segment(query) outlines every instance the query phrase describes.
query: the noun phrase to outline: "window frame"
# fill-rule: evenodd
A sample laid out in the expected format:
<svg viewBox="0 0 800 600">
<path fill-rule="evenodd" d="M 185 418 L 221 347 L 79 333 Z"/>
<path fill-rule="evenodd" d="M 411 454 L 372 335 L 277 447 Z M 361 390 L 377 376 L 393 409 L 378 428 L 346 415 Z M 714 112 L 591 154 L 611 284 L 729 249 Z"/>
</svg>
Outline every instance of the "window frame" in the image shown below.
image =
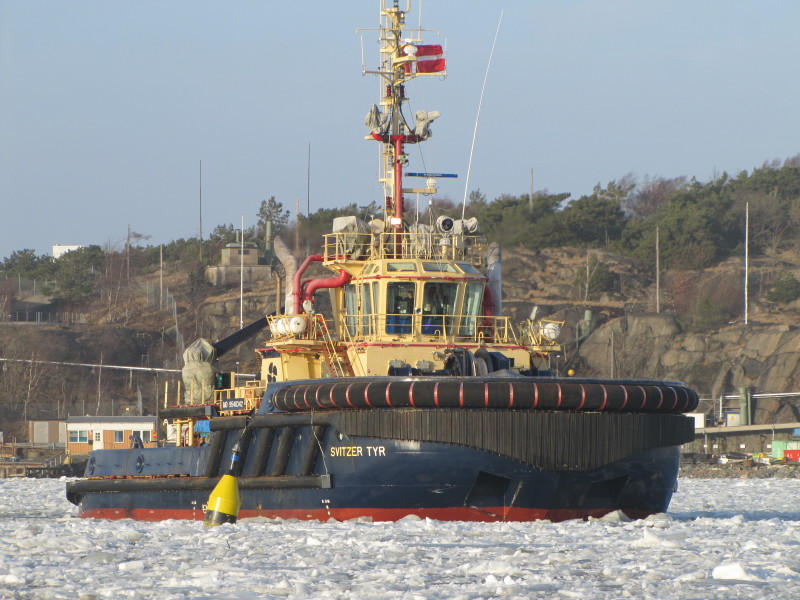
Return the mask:
<svg viewBox="0 0 800 600">
<path fill-rule="evenodd" d="M 84 430 L 69 430 L 69 443 L 89 443 L 88 429 Z"/>
</svg>

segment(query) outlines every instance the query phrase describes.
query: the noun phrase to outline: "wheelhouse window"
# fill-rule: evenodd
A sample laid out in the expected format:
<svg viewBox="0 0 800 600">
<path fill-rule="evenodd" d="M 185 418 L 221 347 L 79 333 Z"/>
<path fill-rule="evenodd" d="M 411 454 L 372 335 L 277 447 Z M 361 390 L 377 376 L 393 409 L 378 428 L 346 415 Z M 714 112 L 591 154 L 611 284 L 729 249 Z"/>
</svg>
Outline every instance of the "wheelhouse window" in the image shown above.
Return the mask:
<svg viewBox="0 0 800 600">
<path fill-rule="evenodd" d="M 437 272 L 456 273 L 458 272 L 454 265 L 448 262 L 423 262 L 422 267 L 424 271 L 429 272 Z"/>
<path fill-rule="evenodd" d="M 362 318 L 361 335 L 368 335 L 373 333 L 373 320 L 374 316 L 373 311 L 373 306 L 371 292 L 371 287 L 368 283 L 362 285 L 360 289 L 362 302 Z"/>
<path fill-rule="evenodd" d="M 480 271 L 471 264 L 467 263 L 457 263 L 458 266 L 463 272 L 473 274 L 480 274 Z"/>
<path fill-rule="evenodd" d="M 475 336 L 477 332 L 477 321 L 480 314 L 484 288 L 484 282 L 472 282 L 467 284 L 463 308 L 463 317 L 458 335 L 465 336 Z"/>
<path fill-rule="evenodd" d="M 378 283 L 374 281 L 371 283 L 372 301 L 372 306 L 376 312 L 379 312 L 380 302 L 379 300 L 380 296 L 380 287 Z M 380 325 L 377 321 L 377 314 L 376 316 L 375 327 L 380 327 Z"/>
<path fill-rule="evenodd" d="M 412 327 L 412 317 L 416 305 L 415 288 L 415 284 L 408 282 L 398 282 L 394 283 L 389 283 L 387 287 L 387 306 L 386 311 L 387 315 L 386 332 L 392 334 L 406 334 L 411 333 Z"/>
<path fill-rule="evenodd" d="M 387 272 L 416 272 L 417 269 L 415 263 L 411 262 L 392 262 L 387 264 Z"/>
<path fill-rule="evenodd" d="M 122 431 L 114 431 L 114 442 L 117 443 L 122 443 L 124 440 L 124 432 Z"/>
<path fill-rule="evenodd" d="M 356 335 L 357 315 L 357 307 L 356 288 L 354 284 L 345 285 L 345 312 L 346 328 L 350 336 Z"/>
<path fill-rule="evenodd" d="M 424 284 L 421 331 L 422 335 L 439 335 L 450 332 L 455 312 L 459 284 L 446 282 L 428 282 Z"/>
</svg>

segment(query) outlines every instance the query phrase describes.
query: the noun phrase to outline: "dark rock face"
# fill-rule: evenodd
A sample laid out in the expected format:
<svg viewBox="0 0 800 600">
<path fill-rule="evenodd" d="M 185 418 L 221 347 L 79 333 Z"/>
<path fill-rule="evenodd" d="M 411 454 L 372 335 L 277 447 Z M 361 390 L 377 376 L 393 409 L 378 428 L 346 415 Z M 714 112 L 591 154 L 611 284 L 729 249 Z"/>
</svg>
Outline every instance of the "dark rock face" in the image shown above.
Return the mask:
<svg viewBox="0 0 800 600">
<path fill-rule="evenodd" d="M 754 387 L 758 391 L 775 392 L 796 391 L 800 383 L 800 329 L 782 325 L 732 325 L 711 334 L 692 334 L 682 332 L 677 320 L 673 315 L 628 315 L 615 319 L 600 327 L 580 345 L 579 353 L 589 376 L 608 376 L 611 363 L 616 367 L 616 376 L 682 380 L 699 393 L 714 396 L 737 393 L 740 387 Z"/>
</svg>

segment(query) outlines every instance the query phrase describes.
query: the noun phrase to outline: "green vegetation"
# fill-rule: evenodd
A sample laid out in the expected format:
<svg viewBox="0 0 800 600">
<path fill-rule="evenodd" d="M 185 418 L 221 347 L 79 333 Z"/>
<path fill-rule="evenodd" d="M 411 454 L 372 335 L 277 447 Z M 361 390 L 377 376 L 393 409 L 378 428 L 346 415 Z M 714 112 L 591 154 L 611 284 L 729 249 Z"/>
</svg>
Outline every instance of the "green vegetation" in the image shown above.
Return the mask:
<svg viewBox="0 0 800 600">
<path fill-rule="evenodd" d="M 647 178 L 638 183 L 630 176 L 595 187 L 591 194 L 572 200 L 569 193 L 504 195 L 490 201 L 477 189 L 470 194 L 465 216 L 477 218 L 486 237 L 508 248 L 577 247 L 606 250 L 630 257 L 643 273 L 655 273 L 656 234 L 659 238 L 660 265 L 663 270 L 684 271 L 711 267 L 729 258 L 743 254 L 746 205 L 750 211 L 750 256 L 774 257 L 800 234 L 800 155 L 782 163 L 774 162 L 732 177 L 724 173 L 705 184 L 696 180 Z M 213 229 L 207 239 L 178 239 L 162 246 L 140 245 L 143 236 L 131 233 L 123 249 L 90 247 L 68 253 L 56 260 L 28 249 L 16 251 L 0 263 L 0 279 L 22 278 L 37 281 L 40 290 L 63 304 L 74 305 L 98 298 L 107 300 L 110 313 L 118 308 L 123 291 L 137 274 L 156 271 L 163 259 L 166 271 L 185 274 L 190 294 L 204 285 L 204 267 L 218 262 L 220 249 L 240 239 L 234 224 L 220 224 Z M 367 221 L 370 216 L 382 217 L 382 207 L 350 205 L 337 209 L 323 208 L 292 223 L 289 211 L 273 196 L 260 202 L 256 224 L 244 232 L 244 241 L 262 242 L 267 221 L 272 221 L 272 231 L 300 253 L 321 251 L 322 235 L 328 232 L 334 217 L 354 214 Z M 673 293 L 672 308 L 691 315 L 698 326 L 709 327 L 736 317 L 737 307 L 728 305 L 736 292 L 720 297 L 713 289 L 702 293 L 697 286 L 687 288 L 684 294 Z M 580 300 L 597 299 L 603 292 L 614 292 L 619 280 L 609 267 L 589 252 L 585 272 L 576 273 L 574 281 Z M 800 283 L 790 274 L 768 287 L 767 299 L 776 302 L 789 302 L 800 297 Z M 426 222 L 443 213 L 459 217 L 460 207 L 438 198 L 422 217 Z"/>
<path fill-rule="evenodd" d="M 103 264 L 104 254 L 99 246 L 89 246 L 68 252 L 54 262 L 56 267 L 54 274 L 58 298 L 68 304 L 72 304 L 87 300 L 95 291 L 94 283 Z"/>
<path fill-rule="evenodd" d="M 697 288 L 689 299 L 690 307 L 687 315 L 691 321 L 691 330 L 697 332 L 706 332 L 715 330 L 735 321 L 741 316 L 743 290 L 738 280 L 734 281 L 717 279 L 709 276 Z"/>
<path fill-rule="evenodd" d="M 800 283 L 793 274 L 789 273 L 775 281 L 771 288 L 767 293 L 766 296 L 769 301 L 779 303 L 787 303 L 792 302 L 800 298 Z"/>
<path fill-rule="evenodd" d="M 579 297 L 583 300 L 596 300 L 602 293 L 615 291 L 615 278 L 607 263 L 601 262 L 594 254 L 589 254 L 587 261 L 586 268 L 577 272 L 575 277 L 574 284 L 579 291 Z"/>
<path fill-rule="evenodd" d="M 569 194 L 504 196 L 488 203 L 480 193 L 473 194 L 467 208 L 468 215 L 477 217 L 488 237 L 506 246 L 520 245 L 530 248 L 573 246 L 592 248 L 604 247 L 636 259 L 643 268 L 654 270 L 657 230 L 659 234 L 661 266 L 666 269 L 692 269 L 709 267 L 744 251 L 745 206 L 749 204 L 751 253 L 772 256 L 800 232 L 800 156 L 786 161 L 784 165 L 767 164 L 749 174 L 745 171 L 732 178 L 724 173 L 707 184 L 683 179 L 645 179 L 641 185 L 634 185 L 629 177 L 596 187 L 590 195 L 568 201 Z"/>
<path fill-rule="evenodd" d="M 273 195 L 267 200 L 262 200 L 258 213 L 257 234 L 260 239 L 264 239 L 267 221 L 272 221 L 272 235 L 280 235 L 285 231 L 289 222 L 290 214 L 288 210 L 284 210 L 282 204 L 276 200 Z"/>
</svg>

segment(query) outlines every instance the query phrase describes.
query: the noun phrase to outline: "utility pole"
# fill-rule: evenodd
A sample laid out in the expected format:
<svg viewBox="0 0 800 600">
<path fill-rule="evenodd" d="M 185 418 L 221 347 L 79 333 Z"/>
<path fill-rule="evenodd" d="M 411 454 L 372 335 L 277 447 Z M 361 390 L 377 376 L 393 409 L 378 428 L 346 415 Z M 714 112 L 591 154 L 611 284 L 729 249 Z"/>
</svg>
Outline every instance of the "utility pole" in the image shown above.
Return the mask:
<svg viewBox="0 0 800 600">
<path fill-rule="evenodd" d="M 199 171 L 199 259 L 202 264 L 202 244 L 203 240 L 202 223 L 202 160 L 200 160 Z"/>
<path fill-rule="evenodd" d="M 104 355 L 101 351 L 100 360 L 98 369 L 97 388 L 97 403 L 95 416 L 99 415 L 102 393 L 101 395 L 102 386 L 101 388 L 102 376 L 103 363 Z"/>
<path fill-rule="evenodd" d="M 244 216 L 242 213 L 241 218 L 241 227 L 240 250 L 240 329 L 244 328 L 243 327 L 243 278 L 244 280 L 243 272 L 244 240 Z"/>
<path fill-rule="evenodd" d="M 160 284 L 159 288 L 160 292 L 159 295 L 159 309 L 162 310 L 163 308 L 163 244 L 160 244 L 159 248 L 160 262 L 160 267 L 159 280 Z"/>
<path fill-rule="evenodd" d="M 748 302 L 749 264 L 749 200 L 746 203 L 746 214 L 745 237 L 745 265 L 744 288 L 744 325 L 748 324 L 748 316 L 749 311 Z"/>
<path fill-rule="evenodd" d="M 530 170 L 530 180 L 529 203 L 529 212 L 533 212 L 533 202 L 534 180 L 534 171 L 533 166 Z"/>
<path fill-rule="evenodd" d="M 612 329 L 611 334 L 610 342 L 611 350 L 609 358 L 609 365 L 610 377 L 612 380 L 615 376 L 615 334 Z"/>
<path fill-rule="evenodd" d="M 659 232 L 659 228 L 657 225 L 656 230 L 656 312 L 660 314 L 660 253 Z"/>
<path fill-rule="evenodd" d="M 300 222 L 299 217 L 300 213 L 299 210 L 300 204 L 300 200 L 296 198 L 296 216 L 295 239 L 295 252 L 299 252 L 300 246 Z"/>
</svg>

